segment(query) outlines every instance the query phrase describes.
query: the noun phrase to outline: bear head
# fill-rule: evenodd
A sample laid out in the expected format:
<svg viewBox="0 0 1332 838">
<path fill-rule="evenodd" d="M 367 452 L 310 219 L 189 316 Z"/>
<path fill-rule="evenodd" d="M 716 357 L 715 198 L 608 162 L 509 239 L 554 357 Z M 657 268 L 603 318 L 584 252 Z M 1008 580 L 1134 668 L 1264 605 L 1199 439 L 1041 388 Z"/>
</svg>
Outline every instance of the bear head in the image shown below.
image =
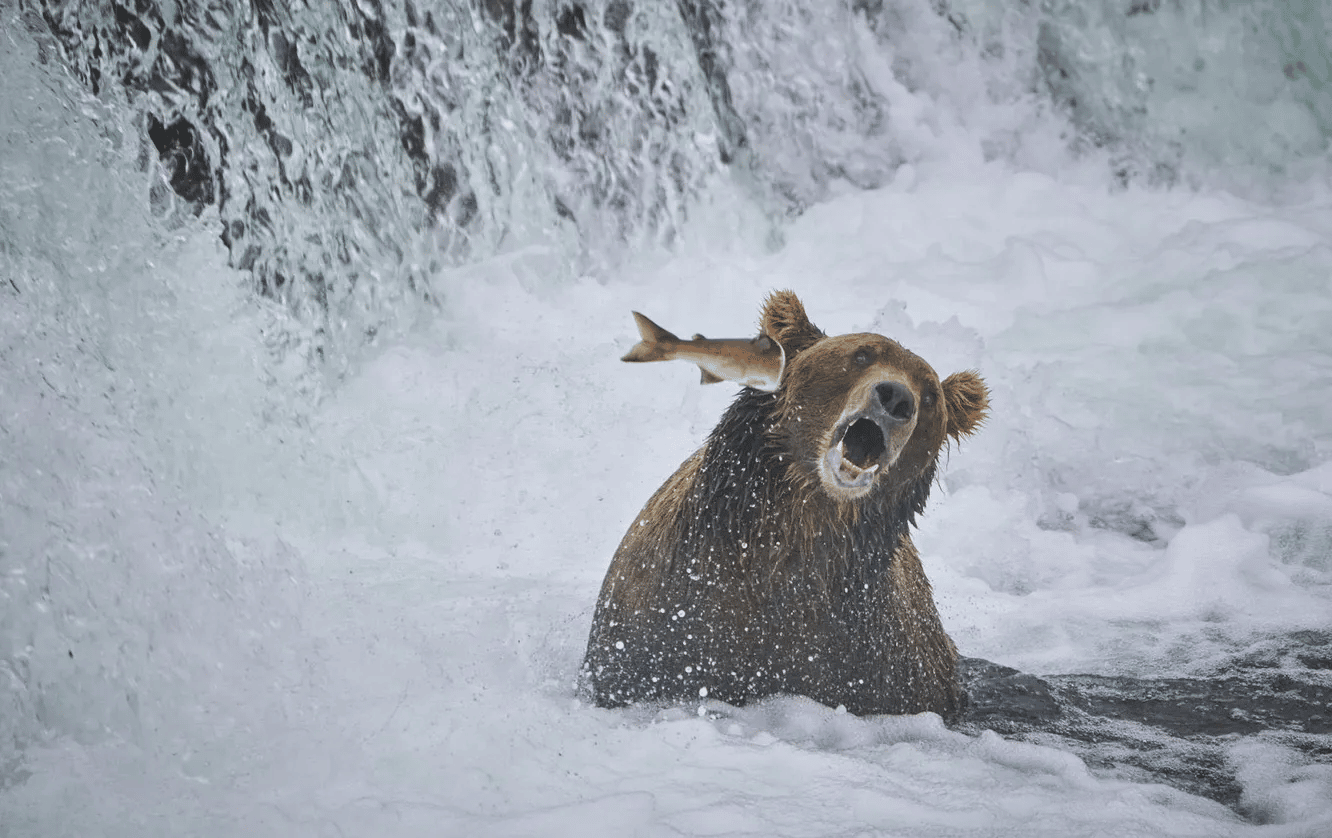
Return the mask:
<svg viewBox="0 0 1332 838">
<path fill-rule="evenodd" d="M 941 448 L 974 432 L 984 420 L 988 409 L 988 390 L 974 370 L 955 373 L 942 380 L 927 362 L 889 338 L 868 332 L 829 337 L 811 323 L 799 299 L 790 290 L 774 293 L 767 301 L 761 323 L 761 330 L 784 347 L 787 359 L 770 433 L 773 446 L 788 455 L 791 482 L 838 505 L 853 503 L 874 494 L 898 494 L 931 478 Z"/>
</svg>

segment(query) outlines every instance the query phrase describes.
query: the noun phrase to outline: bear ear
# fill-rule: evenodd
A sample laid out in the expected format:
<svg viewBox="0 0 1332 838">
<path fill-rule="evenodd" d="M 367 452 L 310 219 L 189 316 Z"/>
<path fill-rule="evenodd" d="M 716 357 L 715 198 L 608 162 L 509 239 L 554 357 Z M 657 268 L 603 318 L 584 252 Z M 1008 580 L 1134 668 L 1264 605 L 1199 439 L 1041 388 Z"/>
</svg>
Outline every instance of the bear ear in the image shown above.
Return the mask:
<svg viewBox="0 0 1332 838">
<path fill-rule="evenodd" d="M 800 300 L 793 291 L 783 290 L 772 293 L 766 300 L 759 329 L 782 346 L 788 365 L 793 357 L 827 335 L 811 323 Z"/>
<path fill-rule="evenodd" d="M 989 390 L 975 370 L 970 370 L 952 374 L 941 383 L 947 408 L 947 433 L 955 442 L 975 432 L 988 416 L 989 400 Z"/>
</svg>

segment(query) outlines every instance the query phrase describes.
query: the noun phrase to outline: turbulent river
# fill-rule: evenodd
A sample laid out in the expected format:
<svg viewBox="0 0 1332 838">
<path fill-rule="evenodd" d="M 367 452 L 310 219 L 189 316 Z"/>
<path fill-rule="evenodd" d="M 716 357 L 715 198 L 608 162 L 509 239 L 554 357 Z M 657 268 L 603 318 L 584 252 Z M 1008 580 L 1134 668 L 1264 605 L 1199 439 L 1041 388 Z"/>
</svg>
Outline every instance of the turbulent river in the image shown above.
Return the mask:
<svg viewBox="0 0 1332 838">
<path fill-rule="evenodd" d="M 204 2 L 0 0 L 0 835 L 1328 835 L 1332 825 L 1332 308 L 1332 8 L 1312 0 L 947 0 L 587 2 Z M 974 665 L 976 713 L 959 729 L 930 716 L 855 718 L 801 699 L 607 711 L 588 707 L 574 684 L 600 579 L 620 536 L 646 498 L 704 438 L 735 389 L 702 386 L 684 365 L 622 365 L 637 309 L 676 332 L 748 336 L 765 293 L 794 287 L 825 332 L 884 332 L 947 372 L 976 367 L 992 387 L 994 415 L 977 437 L 950 453 L 916 537 L 947 629 Z"/>
</svg>

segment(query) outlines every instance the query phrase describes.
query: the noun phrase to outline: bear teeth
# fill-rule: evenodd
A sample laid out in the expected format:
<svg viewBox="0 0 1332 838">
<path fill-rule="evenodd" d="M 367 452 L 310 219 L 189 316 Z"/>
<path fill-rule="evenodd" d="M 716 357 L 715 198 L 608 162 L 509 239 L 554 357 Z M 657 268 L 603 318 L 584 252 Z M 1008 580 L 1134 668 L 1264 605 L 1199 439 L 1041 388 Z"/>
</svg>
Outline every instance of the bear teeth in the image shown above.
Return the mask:
<svg viewBox="0 0 1332 838">
<path fill-rule="evenodd" d="M 847 457 L 844 447 L 839 446 L 835 452 L 835 471 L 840 483 L 848 487 L 865 485 L 871 480 L 879 469 L 881 464 L 876 462 L 869 466 L 862 468 Z"/>
<path fill-rule="evenodd" d="M 875 463 L 868 467 L 864 468 L 860 467 L 848 460 L 844 456 L 839 464 L 839 469 L 844 477 L 850 481 L 858 478 L 864 475 L 871 475 L 878 471 L 880 467 L 880 463 Z"/>
<path fill-rule="evenodd" d="M 857 497 L 869 491 L 884 463 L 887 447 L 888 436 L 876 420 L 862 414 L 847 419 L 836 444 L 829 447 L 821 460 L 820 467 L 823 480 L 828 487 L 838 493 L 850 497 Z"/>
</svg>

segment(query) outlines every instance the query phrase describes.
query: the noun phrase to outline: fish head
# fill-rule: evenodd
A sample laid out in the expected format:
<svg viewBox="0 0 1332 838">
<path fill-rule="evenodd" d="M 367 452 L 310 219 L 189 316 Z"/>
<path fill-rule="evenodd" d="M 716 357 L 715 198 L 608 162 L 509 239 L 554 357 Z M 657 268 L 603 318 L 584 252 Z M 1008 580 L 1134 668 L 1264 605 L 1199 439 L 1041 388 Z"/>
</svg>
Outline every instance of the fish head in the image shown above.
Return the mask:
<svg viewBox="0 0 1332 838">
<path fill-rule="evenodd" d="M 782 346 L 775 340 L 763 332 L 748 341 L 745 377 L 738 380 L 740 384 L 767 391 L 773 391 L 779 388 L 785 371 L 786 355 Z"/>
</svg>

